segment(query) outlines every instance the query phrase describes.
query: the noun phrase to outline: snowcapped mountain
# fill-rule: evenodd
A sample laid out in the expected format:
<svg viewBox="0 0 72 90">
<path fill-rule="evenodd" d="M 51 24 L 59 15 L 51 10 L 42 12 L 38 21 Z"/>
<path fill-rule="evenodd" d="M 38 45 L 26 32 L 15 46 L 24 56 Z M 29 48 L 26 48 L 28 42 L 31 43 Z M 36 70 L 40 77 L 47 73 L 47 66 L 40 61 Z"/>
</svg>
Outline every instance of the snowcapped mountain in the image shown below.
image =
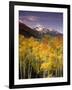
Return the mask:
<svg viewBox="0 0 72 90">
<path fill-rule="evenodd" d="M 34 30 L 35 30 L 42 34 L 47 34 L 54 35 L 63 34 L 61 33 L 60 32 L 53 29 L 50 29 L 43 27 L 38 26 L 40 27 L 35 27 Z"/>
<path fill-rule="evenodd" d="M 19 33 L 27 37 L 31 37 L 32 36 L 36 38 L 41 38 L 45 35 L 57 36 L 58 35 L 63 36 L 63 34 L 55 30 L 44 28 L 46 27 L 42 27 L 40 26 L 36 27 L 33 29 L 24 24 L 25 23 L 19 22 Z"/>
</svg>

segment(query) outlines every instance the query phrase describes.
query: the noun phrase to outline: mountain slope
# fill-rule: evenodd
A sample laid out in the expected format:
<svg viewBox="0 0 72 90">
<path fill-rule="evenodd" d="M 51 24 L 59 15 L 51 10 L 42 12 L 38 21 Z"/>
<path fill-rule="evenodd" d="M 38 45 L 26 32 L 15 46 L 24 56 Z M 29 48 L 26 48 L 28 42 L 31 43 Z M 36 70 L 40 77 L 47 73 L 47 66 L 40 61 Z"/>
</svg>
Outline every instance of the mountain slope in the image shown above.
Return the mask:
<svg viewBox="0 0 72 90">
<path fill-rule="evenodd" d="M 63 36 L 63 34 L 57 31 L 53 30 L 48 30 L 50 29 L 35 27 L 37 28 L 32 29 L 23 23 L 19 22 L 19 34 L 21 34 L 25 36 L 26 37 L 31 37 L 32 36 L 36 38 L 41 38 L 45 35 L 58 36 Z"/>
<path fill-rule="evenodd" d="M 31 37 L 32 36 L 38 38 L 42 37 L 41 36 L 39 32 L 35 30 L 32 29 L 24 24 L 20 22 L 19 23 L 19 34 L 21 34 L 27 37 Z"/>
</svg>

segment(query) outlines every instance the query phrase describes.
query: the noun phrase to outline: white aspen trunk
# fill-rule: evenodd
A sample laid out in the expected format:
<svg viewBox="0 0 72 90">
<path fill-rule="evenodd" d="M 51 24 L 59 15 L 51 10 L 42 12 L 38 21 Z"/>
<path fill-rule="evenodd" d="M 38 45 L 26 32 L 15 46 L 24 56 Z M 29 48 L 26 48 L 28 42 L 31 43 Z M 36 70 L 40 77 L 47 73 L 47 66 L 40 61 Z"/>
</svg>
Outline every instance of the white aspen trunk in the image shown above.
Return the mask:
<svg viewBox="0 0 72 90">
<path fill-rule="evenodd" d="M 45 78 L 45 70 L 43 73 L 43 78 Z"/>
<path fill-rule="evenodd" d="M 49 70 L 48 72 L 48 78 L 49 76 Z"/>
<path fill-rule="evenodd" d="M 20 72 L 21 78 L 22 80 L 23 72 L 22 61 L 20 61 Z"/>
<path fill-rule="evenodd" d="M 25 60 L 23 63 L 23 78 L 25 78 Z"/>
<path fill-rule="evenodd" d="M 28 78 L 31 78 L 31 74 L 30 67 L 30 62 L 29 60 L 28 69 Z"/>
<path fill-rule="evenodd" d="M 57 68 L 56 70 L 56 78 L 57 76 Z"/>
</svg>

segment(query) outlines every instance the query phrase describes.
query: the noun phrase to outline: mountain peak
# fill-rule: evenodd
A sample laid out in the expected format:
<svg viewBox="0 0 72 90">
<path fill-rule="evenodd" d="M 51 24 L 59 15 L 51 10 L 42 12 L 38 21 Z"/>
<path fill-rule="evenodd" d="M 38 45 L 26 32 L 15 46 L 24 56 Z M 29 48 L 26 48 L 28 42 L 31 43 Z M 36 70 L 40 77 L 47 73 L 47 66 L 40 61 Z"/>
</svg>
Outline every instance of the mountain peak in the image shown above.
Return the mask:
<svg viewBox="0 0 72 90">
<path fill-rule="evenodd" d="M 51 33 L 58 34 L 62 34 L 62 33 L 54 29 L 48 28 L 46 28 L 42 26 L 37 26 L 33 29 L 40 32 L 41 33 Z"/>
<path fill-rule="evenodd" d="M 31 28 L 26 25 L 22 22 L 19 22 L 19 33 L 27 37 L 31 37 L 32 36 L 36 38 L 41 38 L 45 35 L 58 36 L 58 35 L 62 36 L 63 34 L 55 30 L 46 28 L 44 27 L 39 26 L 34 28 L 34 29 Z"/>
</svg>

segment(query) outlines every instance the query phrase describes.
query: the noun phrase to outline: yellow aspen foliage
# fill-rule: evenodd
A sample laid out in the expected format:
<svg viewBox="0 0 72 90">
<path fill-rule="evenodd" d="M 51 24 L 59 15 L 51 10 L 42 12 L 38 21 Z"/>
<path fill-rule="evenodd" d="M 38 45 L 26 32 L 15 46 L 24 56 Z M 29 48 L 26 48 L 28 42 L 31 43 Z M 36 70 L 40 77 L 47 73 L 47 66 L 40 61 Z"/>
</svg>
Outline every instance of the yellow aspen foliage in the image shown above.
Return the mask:
<svg viewBox="0 0 72 90">
<path fill-rule="evenodd" d="M 22 35 L 19 35 L 19 58 L 20 62 L 22 60 L 26 60 L 25 63 L 26 65 L 26 63 L 30 63 L 30 67 L 32 67 L 35 73 L 36 72 L 38 75 L 42 72 L 40 71 L 45 72 L 45 71 L 48 72 L 53 72 L 49 74 L 48 73 L 48 77 L 51 77 L 52 76 L 54 71 L 60 72 L 58 71 L 61 70 L 62 70 L 63 66 L 63 38 L 59 36 L 58 38 L 58 36 L 56 37 L 45 36 L 43 39 L 44 40 L 39 40 L 33 37 L 27 38 Z M 27 68 L 29 67 L 24 67 Z M 60 73 L 62 73 L 61 71 Z M 57 73 L 56 74 L 57 76 Z"/>
</svg>

